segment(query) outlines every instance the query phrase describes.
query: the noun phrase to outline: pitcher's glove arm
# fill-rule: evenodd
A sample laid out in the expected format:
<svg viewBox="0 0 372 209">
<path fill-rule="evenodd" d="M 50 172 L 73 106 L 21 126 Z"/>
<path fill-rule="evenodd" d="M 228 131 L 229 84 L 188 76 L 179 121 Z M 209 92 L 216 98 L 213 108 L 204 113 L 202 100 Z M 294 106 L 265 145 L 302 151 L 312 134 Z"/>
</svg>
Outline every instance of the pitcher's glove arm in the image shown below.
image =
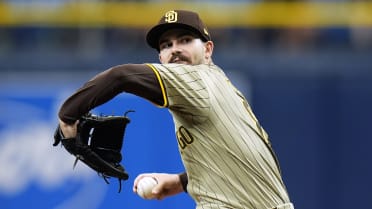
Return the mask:
<svg viewBox="0 0 372 209">
<path fill-rule="evenodd" d="M 65 138 L 59 125 L 57 127 L 54 136 L 54 142 L 53 146 L 57 146 L 61 142 L 63 146 L 68 152 L 76 157 L 74 168 L 79 159 L 81 161 L 94 170 L 108 183 L 108 179 L 111 177 L 119 179 L 119 185 L 120 183 L 119 192 L 121 191 L 121 180 L 127 180 L 129 176 L 125 169 L 120 163 L 122 159 L 121 151 L 123 144 L 125 129 L 130 120 L 127 116 L 100 116 L 88 114 L 79 119 L 79 122 L 77 126 L 77 135 L 73 138 Z"/>
</svg>

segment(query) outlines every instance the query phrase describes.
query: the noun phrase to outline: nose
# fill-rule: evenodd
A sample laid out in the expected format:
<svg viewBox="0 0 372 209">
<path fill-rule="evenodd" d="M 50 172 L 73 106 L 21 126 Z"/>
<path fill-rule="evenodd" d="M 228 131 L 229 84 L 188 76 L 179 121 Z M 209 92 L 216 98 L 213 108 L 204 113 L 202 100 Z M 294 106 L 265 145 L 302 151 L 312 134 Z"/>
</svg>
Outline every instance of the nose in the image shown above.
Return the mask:
<svg viewBox="0 0 372 209">
<path fill-rule="evenodd" d="M 171 51 L 173 54 L 177 54 L 181 52 L 181 48 L 180 47 L 177 43 L 176 41 L 172 43 Z"/>
</svg>

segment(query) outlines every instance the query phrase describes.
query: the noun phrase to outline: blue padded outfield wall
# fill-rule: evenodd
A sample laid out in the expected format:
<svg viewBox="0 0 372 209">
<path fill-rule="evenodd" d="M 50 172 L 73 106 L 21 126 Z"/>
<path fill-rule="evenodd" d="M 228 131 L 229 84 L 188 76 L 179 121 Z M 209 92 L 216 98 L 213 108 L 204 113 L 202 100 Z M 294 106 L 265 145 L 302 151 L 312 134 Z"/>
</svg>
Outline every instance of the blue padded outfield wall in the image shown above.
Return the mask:
<svg viewBox="0 0 372 209">
<path fill-rule="evenodd" d="M 182 172 L 182 164 L 178 156 L 178 152 L 170 116 L 166 109 L 160 109 L 155 107 L 147 101 L 141 100 L 134 96 L 128 95 L 119 96 L 116 100 L 96 109 L 94 112 L 98 114 L 122 114 L 131 108 L 137 111 L 129 114 L 131 122 L 128 126 L 123 150 L 124 156 L 123 163 L 130 174 L 130 179 L 122 184 L 122 192 L 118 194 L 119 184 L 117 180 L 112 179 L 109 185 L 83 164 L 78 162 L 76 169 L 72 169 L 74 158 L 70 155 L 60 146 L 52 147 L 54 129 L 57 123 L 56 112 L 62 101 L 73 89 L 69 86 L 40 85 L 21 86 L 1 88 L 0 101 L 1 108 L 0 135 L 0 197 L 1 209 L 15 209 L 28 208 L 49 209 L 53 208 L 58 209 L 129 208 L 188 208 L 193 207 L 193 203 L 189 197 L 183 195 L 163 201 L 145 201 L 131 191 L 134 178 L 141 172 Z"/>
</svg>

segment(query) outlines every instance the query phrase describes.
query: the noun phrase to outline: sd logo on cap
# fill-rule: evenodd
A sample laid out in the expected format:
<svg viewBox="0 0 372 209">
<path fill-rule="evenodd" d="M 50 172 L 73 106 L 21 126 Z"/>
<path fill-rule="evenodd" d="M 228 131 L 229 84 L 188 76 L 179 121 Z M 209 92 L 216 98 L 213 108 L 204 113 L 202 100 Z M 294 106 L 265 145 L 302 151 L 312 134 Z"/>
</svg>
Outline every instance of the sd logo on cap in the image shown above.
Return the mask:
<svg viewBox="0 0 372 209">
<path fill-rule="evenodd" d="M 147 42 L 151 47 L 157 49 L 159 52 L 159 39 L 161 35 L 165 32 L 170 29 L 178 28 L 182 28 L 193 32 L 199 36 L 201 40 L 210 42 L 211 38 L 207 29 L 197 13 L 191 11 L 181 10 L 173 10 L 165 13 L 160 20 L 157 25 L 150 29 L 147 34 L 146 38 Z"/>
</svg>

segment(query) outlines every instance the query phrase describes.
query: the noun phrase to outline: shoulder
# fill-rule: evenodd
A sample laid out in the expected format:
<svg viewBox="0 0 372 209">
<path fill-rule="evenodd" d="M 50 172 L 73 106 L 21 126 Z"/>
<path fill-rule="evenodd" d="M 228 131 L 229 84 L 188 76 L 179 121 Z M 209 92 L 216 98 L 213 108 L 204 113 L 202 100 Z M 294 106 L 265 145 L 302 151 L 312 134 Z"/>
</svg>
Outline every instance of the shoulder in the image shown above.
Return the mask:
<svg viewBox="0 0 372 209">
<path fill-rule="evenodd" d="M 155 70 L 167 72 L 167 71 L 182 72 L 191 72 L 203 70 L 213 70 L 222 71 L 222 69 L 216 65 L 212 64 L 205 64 L 195 65 L 177 64 L 167 64 L 151 63 L 146 64 L 151 68 Z"/>
</svg>

